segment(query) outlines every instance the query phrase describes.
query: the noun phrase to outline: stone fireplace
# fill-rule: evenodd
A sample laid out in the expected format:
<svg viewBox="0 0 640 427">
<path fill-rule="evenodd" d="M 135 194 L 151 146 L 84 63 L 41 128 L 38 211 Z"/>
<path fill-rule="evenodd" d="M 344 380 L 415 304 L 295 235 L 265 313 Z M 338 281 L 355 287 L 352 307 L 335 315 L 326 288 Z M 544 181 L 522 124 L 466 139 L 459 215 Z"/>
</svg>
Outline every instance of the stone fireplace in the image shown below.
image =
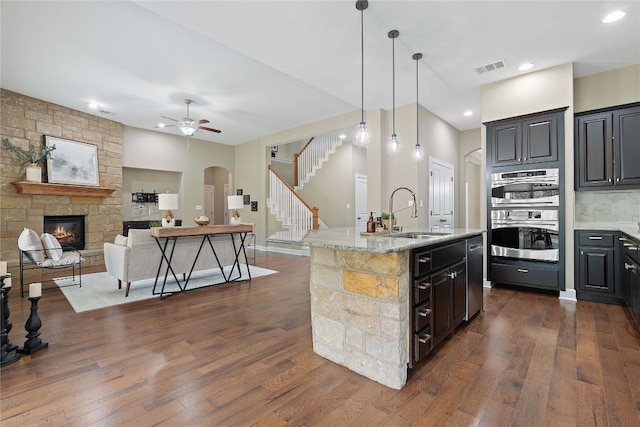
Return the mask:
<svg viewBox="0 0 640 427">
<path fill-rule="evenodd" d="M 81 215 L 65 215 L 63 216 L 44 216 L 44 221 L 43 228 L 44 232 L 53 235 L 63 247 L 70 247 L 79 250 L 83 250 L 85 247 L 85 217 Z"/>
</svg>

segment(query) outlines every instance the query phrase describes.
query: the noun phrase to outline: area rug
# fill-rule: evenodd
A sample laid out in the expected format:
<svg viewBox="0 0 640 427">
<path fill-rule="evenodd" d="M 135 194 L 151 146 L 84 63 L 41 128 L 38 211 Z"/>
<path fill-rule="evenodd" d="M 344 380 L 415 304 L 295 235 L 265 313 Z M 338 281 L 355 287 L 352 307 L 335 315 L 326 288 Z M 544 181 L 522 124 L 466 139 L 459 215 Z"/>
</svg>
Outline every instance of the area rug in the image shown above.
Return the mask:
<svg viewBox="0 0 640 427">
<path fill-rule="evenodd" d="M 159 295 L 153 295 L 153 289 L 156 278 L 137 281 L 132 283 L 129 296 L 125 298 L 125 286 L 124 282 L 122 289 L 118 289 L 117 279 L 107 272 L 88 274 L 82 276 L 82 287 L 76 286 L 68 286 L 77 283 L 77 276 L 75 283 L 72 277 L 56 278 L 55 281 L 73 308 L 77 313 L 117 305 L 153 298 L 159 298 Z M 193 273 L 187 286 L 188 290 L 224 283 L 224 278 L 217 268 L 216 270 L 206 270 Z M 252 279 L 277 273 L 276 271 L 255 266 L 248 266 Z M 177 291 L 177 285 L 173 279 L 166 279 L 165 292 Z M 242 279 L 248 278 L 246 265 L 241 264 L 242 274 Z M 160 280 L 155 292 L 159 292 L 162 283 Z M 224 268 L 227 277 L 231 266 Z M 230 278 L 234 278 L 238 276 L 236 269 Z M 181 275 L 177 278 L 182 279 Z"/>
</svg>

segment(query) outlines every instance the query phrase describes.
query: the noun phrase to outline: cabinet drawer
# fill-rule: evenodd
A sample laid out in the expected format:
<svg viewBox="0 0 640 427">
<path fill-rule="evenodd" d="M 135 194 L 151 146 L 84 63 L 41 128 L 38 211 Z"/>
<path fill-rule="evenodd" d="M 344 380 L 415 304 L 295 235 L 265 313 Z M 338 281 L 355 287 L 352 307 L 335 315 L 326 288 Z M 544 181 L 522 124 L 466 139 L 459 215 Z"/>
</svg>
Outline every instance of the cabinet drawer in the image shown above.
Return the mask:
<svg viewBox="0 0 640 427">
<path fill-rule="evenodd" d="M 466 255 L 466 241 L 462 241 L 456 243 L 431 250 L 432 264 L 432 269 L 437 270 L 458 262 L 464 259 Z"/>
<path fill-rule="evenodd" d="M 431 349 L 431 343 L 432 339 L 430 326 L 427 326 L 422 330 L 414 334 L 414 360 L 417 361 L 421 360 L 428 355 Z"/>
<path fill-rule="evenodd" d="M 430 300 L 431 296 L 431 277 L 427 277 L 419 280 L 414 281 L 414 300 L 413 304 L 418 305 L 428 300 Z"/>
<path fill-rule="evenodd" d="M 591 246 L 610 247 L 614 247 L 615 237 L 614 233 L 579 232 L 579 246 Z"/>
<path fill-rule="evenodd" d="M 432 310 L 430 301 L 419 306 L 414 309 L 414 330 L 418 331 L 431 323 Z"/>
<path fill-rule="evenodd" d="M 428 273 L 432 270 L 432 259 L 431 250 L 422 250 L 414 253 L 414 276 L 418 277 Z"/>
<path fill-rule="evenodd" d="M 559 284 L 558 271 L 553 269 L 540 268 L 536 267 L 526 267 L 502 264 L 492 264 L 492 279 L 494 282 L 510 284 L 534 285 L 548 289 L 558 289 Z"/>
</svg>

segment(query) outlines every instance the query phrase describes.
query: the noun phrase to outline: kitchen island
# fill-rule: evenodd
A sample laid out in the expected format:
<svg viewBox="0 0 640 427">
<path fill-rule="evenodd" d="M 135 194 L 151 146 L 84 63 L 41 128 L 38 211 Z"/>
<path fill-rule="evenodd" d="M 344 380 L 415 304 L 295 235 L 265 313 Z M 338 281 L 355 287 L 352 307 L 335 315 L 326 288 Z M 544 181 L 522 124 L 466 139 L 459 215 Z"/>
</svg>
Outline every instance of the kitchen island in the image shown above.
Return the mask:
<svg viewBox="0 0 640 427">
<path fill-rule="evenodd" d="M 312 230 L 303 234 L 284 232 L 274 234 L 268 238 L 268 242 L 301 244 L 310 248 L 310 282 L 313 349 L 316 353 L 326 358 L 391 388 L 400 389 L 406 383 L 408 367 L 411 363 L 415 329 L 413 298 L 416 261 L 422 263 L 417 257 L 429 249 L 464 244 L 468 239 L 482 235 L 484 230 L 454 229 L 449 233 L 441 234 L 418 230 L 390 235 L 363 236 L 354 228 Z M 425 315 L 431 316 L 430 310 L 422 310 Z"/>
</svg>

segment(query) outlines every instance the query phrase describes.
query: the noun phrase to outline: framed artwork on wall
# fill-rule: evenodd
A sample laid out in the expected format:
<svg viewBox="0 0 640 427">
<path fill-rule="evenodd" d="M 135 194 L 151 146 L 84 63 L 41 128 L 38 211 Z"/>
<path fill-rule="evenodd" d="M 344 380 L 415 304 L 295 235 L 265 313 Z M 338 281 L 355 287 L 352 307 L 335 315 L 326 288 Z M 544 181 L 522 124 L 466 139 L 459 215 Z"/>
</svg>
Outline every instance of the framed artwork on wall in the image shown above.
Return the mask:
<svg viewBox="0 0 640 427">
<path fill-rule="evenodd" d="M 99 186 L 97 146 L 95 145 L 49 136 L 45 136 L 45 142 L 46 146 L 50 146 L 55 145 L 56 149 L 52 151 L 47 161 L 48 183 L 68 184 L 92 186 Z"/>
<path fill-rule="evenodd" d="M 250 195 L 243 195 L 243 204 L 245 205 L 249 205 L 250 203 Z"/>
<path fill-rule="evenodd" d="M 243 195 L 243 189 L 237 189 L 236 191 L 236 195 Z"/>
</svg>

